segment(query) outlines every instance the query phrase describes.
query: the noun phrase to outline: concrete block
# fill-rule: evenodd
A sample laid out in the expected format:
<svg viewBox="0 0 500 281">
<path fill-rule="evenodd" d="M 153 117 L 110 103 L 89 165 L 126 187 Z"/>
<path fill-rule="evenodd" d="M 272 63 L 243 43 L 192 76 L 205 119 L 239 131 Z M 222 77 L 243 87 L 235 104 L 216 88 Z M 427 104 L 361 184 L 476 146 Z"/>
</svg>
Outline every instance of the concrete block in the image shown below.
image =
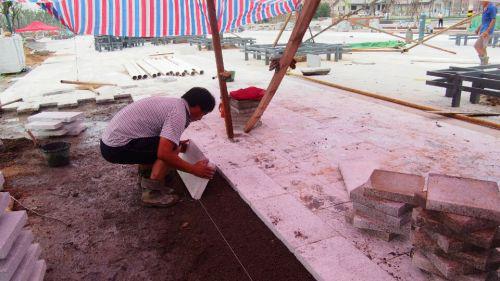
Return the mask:
<svg viewBox="0 0 500 281">
<path fill-rule="evenodd" d="M 486 181 L 464 178 L 435 174 L 430 174 L 428 181 L 428 192 L 426 209 L 440 211 L 490 220 L 500 222 L 500 194 L 497 182 Z"/>
<path fill-rule="evenodd" d="M 425 181 L 423 177 L 416 175 L 400 173 L 382 170 L 374 170 L 370 177 L 369 184 L 365 190 L 365 194 L 394 201 L 402 202 L 410 204 L 414 204 L 414 193 L 423 191 Z"/>
<path fill-rule="evenodd" d="M 201 178 L 191 174 L 182 171 L 178 171 L 178 172 L 186 187 L 191 195 L 193 199 L 200 199 L 208 183 L 208 179 Z M 187 148 L 186 152 L 180 155 L 181 158 L 191 164 L 194 164 L 199 161 L 206 159 L 203 153 L 191 139 Z M 213 167 L 215 170 L 215 165 L 211 164 Z"/>
<path fill-rule="evenodd" d="M 97 89 L 100 95 L 108 96 L 112 96 L 118 93 L 118 92 L 122 90 L 120 88 L 116 86 L 112 86 L 106 85 L 107 86 L 102 86 Z"/>
<path fill-rule="evenodd" d="M 339 163 L 339 169 L 341 173 L 344 183 L 349 194 L 354 190 L 367 182 L 374 170 L 378 168 L 379 164 L 373 161 L 365 159 L 357 159 L 355 160 L 343 161 Z"/>
<path fill-rule="evenodd" d="M 131 94 L 129 93 L 123 92 L 119 92 L 121 93 L 114 94 L 113 96 L 115 100 L 122 99 L 126 99 L 131 98 Z"/>
<path fill-rule="evenodd" d="M 464 242 L 470 244 L 486 249 L 491 248 L 494 244 L 497 228 L 485 229 L 473 232 L 467 233 L 457 233 L 451 230 L 447 227 L 440 221 L 438 217 L 437 212 L 428 211 L 420 208 L 414 208 L 412 214 L 412 220 L 415 226 L 424 227 L 428 228 L 432 231 L 437 232 L 446 236 L 454 238 Z"/>
<path fill-rule="evenodd" d="M 357 213 L 363 216 L 375 219 L 383 222 L 388 225 L 396 227 L 400 227 L 405 224 L 409 222 L 411 217 L 411 212 L 407 212 L 399 217 L 391 216 L 377 210 L 378 209 L 371 208 L 357 202 L 353 202 L 353 207 Z"/>
<path fill-rule="evenodd" d="M 391 276 L 357 249 L 348 241 L 344 237 L 337 236 L 306 245 L 295 250 L 295 254 L 302 263 L 317 280 L 372 280 L 370 281 L 395 280 Z"/>
<path fill-rule="evenodd" d="M 364 195 L 364 191 L 367 185 L 363 185 L 351 191 L 350 197 L 353 202 L 356 202 L 377 210 L 388 215 L 396 217 L 401 216 L 408 212 L 412 209 L 412 205 L 400 202 L 392 201 L 371 196 Z"/>
<path fill-rule="evenodd" d="M 236 107 L 230 106 L 232 116 L 238 114 L 242 114 L 242 115 L 246 114 L 250 114 L 250 115 L 254 113 L 257 107 L 254 108 L 240 109 Z"/>
<path fill-rule="evenodd" d="M 469 265 L 479 270 L 483 271 L 487 271 L 497 269 L 500 264 L 500 254 L 496 248 L 491 250 L 467 251 L 462 252 L 450 253 L 449 256 L 458 261 L 464 264 Z"/>
<path fill-rule="evenodd" d="M 16 211 L 12 212 L 7 212 L 0 216 L 0 260 L 6 258 L 20 232 L 21 232 L 22 228 L 26 223 L 27 219 L 27 215 L 25 211 Z"/>
<path fill-rule="evenodd" d="M 287 193 L 284 189 L 263 172 L 262 170 L 255 166 L 249 166 L 235 169 L 225 170 L 224 175 L 233 187 L 249 205 L 256 200 Z"/>
<path fill-rule="evenodd" d="M 292 251 L 296 248 L 304 245 L 331 237 L 337 233 L 334 230 L 309 210 L 291 195 L 285 194 L 266 198 L 255 201 L 254 204 L 250 206 L 261 219 L 286 246 Z"/>
<path fill-rule="evenodd" d="M 5 188 L 3 187 L 5 183 L 5 179 L 3 175 L 2 171 L 0 171 L 0 191 L 1 191 Z M 0 152 L 2 152 L 1 150 Z"/>
<path fill-rule="evenodd" d="M 28 122 L 41 121 L 52 121 L 56 120 L 64 122 L 71 122 L 76 120 L 79 118 L 83 117 L 83 112 L 65 112 L 61 111 L 51 112 L 45 111 L 47 112 L 42 112 L 28 117 Z"/>
<path fill-rule="evenodd" d="M 37 243 L 35 244 L 31 244 L 26 254 L 19 265 L 12 278 L 11 281 L 27 281 L 34 269 L 36 261 L 37 261 L 40 255 L 41 251 L 40 245 Z"/>
<path fill-rule="evenodd" d="M 45 138 L 50 137 L 56 137 L 65 135 L 69 132 L 66 129 L 62 128 L 61 129 L 53 130 L 42 130 L 32 131 L 32 132 L 35 137 Z"/>
<path fill-rule="evenodd" d="M 87 126 L 85 124 L 81 123 L 74 126 L 70 126 L 65 128 L 67 131 L 67 135 L 73 136 L 77 136 L 81 133 L 86 130 Z"/>
<path fill-rule="evenodd" d="M 436 241 L 438 245 L 441 249 L 443 251 L 446 253 L 454 253 L 466 250 L 468 247 L 465 242 L 459 240 L 455 238 L 446 236 L 439 233 L 436 233 Z"/>
<path fill-rule="evenodd" d="M 490 228 L 497 226 L 499 223 L 494 221 L 474 218 L 473 217 L 465 216 L 443 212 L 440 212 L 440 216 L 442 223 L 452 230 L 458 233 L 467 233 Z"/>
<path fill-rule="evenodd" d="M 367 217 L 356 213 L 353 220 L 353 226 L 358 228 L 365 229 L 369 229 L 373 230 L 393 233 L 403 235 L 408 235 L 410 231 L 410 222 L 400 227 L 397 227 L 385 224 L 385 223 L 372 218 Z"/>
<path fill-rule="evenodd" d="M 115 100 L 113 95 L 99 95 L 95 97 L 96 104 L 102 104 L 113 103 Z"/>
<path fill-rule="evenodd" d="M 44 279 L 45 274 L 46 270 L 46 264 L 45 260 L 38 260 L 35 264 L 33 271 L 28 280 L 31 281 L 43 281 Z"/>
<path fill-rule="evenodd" d="M 66 99 L 58 101 L 57 104 L 58 109 L 73 108 L 78 107 L 78 100 L 77 98 L 73 98 L 71 99 Z"/>
<path fill-rule="evenodd" d="M 321 57 L 318 55 L 311 54 L 307 54 L 306 57 L 307 63 L 307 67 L 320 67 L 321 65 Z"/>
<path fill-rule="evenodd" d="M 33 234 L 28 230 L 23 230 L 19 235 L 13 245 L 6 258 L 0 260 L 0 281 L 6 281 L 11 279 L 17 269 L 23 258 L 26 254 L 33 240 Z"/>
<path fill-rule="evenodd" d="M 425 208 L 427 197 L 427 192 L 425 191 L 421 191 L 423 192 L 416 192 L 414 195 L 414 205 L 417 206 L 424 208 Z"/>
<path fill-rule="evenodd" d="M 136 95 L 132 94 L 132 98 L 133 102 L 135 102 L 142 99 L 151 97 L 151 95 Z"/>
<path fill-rule="evenodd" d="M 38 103 L 25 102 L 16 108 L 17 114 L 27 114 L 36 112 L 40 110 L 40 104 Z"/>
<path fill-rule="evenodd" d="M 33 130 L 55 130 L 61 128 L 63 125 L 64 124 L 60 121 L 56 121 L 36 121 L 28 123 L 25 126 L 26 129 Z"/>
<path fill-rule="evenodd" d="M 7 192 L 0 192 L 0 218 L 4 213 L 7 208 L 8 208 L 10 201 L 10 194 Z"/>
<path fill-rule="evenodd" d="M 255 109 L 259 105 L 260 101 L 256 100 L 240 100 L 230 99 L 230 106 L 241 110 L 242 109 Z"/>
</svg>

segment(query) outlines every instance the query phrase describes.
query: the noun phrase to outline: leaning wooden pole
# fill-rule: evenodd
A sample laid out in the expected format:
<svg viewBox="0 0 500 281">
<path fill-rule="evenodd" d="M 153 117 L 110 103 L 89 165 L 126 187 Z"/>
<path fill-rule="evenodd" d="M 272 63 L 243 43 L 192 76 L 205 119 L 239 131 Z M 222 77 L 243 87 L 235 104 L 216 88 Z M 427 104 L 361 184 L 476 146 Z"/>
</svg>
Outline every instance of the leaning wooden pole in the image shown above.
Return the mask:
<svg viewBox="0 0 500 281">
<path fill-rule="evenodd" d="M 225 72 L 224 67 L 221 44 L 216 13 L 214 0 L 207 0 L 207 6 L 212 37 L 212 42 L 216 61 L 217 71 L 217 75 L 219 83 L 221 99 L 223 106 L 225 123 L 227 135 L 229 139 L 233 139 L 234 135 L 231 115 L 229 103 L 229 98 L 224 73 Z"/>
<path fill-rule="evenodd" d="M 283 54 L 279 62 L 279 67 L 275 72 L 269 84 L 264 96 L 260 102 L 258 107 L 247 123 L 244 130 L 248 134 L 259 120 L 268 106 L 276 92 L 288 69 L 302 41 L 304 35 L 309 25 L 320 2 L 320 0 L 307 0 L 304 4 L 302 10 L 293 30 Z"/>
<path fill-rule="evenodd" d="M 424 38 L 423 40 L 416 43 L 409 47 L 404 49 L 403 52 L 406 52 L 415 47 L 447 31 L 452 28 L 462 25 L 469 21 L 473 18 L 479 14 L 480 13 L 477 13 L 472 16 L 472 17 L 464 19 L 461 21 L 452 25 L 429 36 Z"/>
<path fill-rule="evenodd" d="M 405 39 L 406 41 L 406 38 L 402 36 L 386 31 L 382 29 L 376 28 L 365 24 L 359 23 L 354 22 L 355 25 L 364 26 L 362 27 L 368 28 L 374 30 L 378 32 L 384 33 L 398 38 Z M 456 52 L 452 51 L 442 48 L 427 44 L 428 43 L 422 43 L 422 45 L 435 49 L 439 50 L 453 54 L 456 54 Z M 417 43 L 419 42 L 417 40 L 413 40 L 410 42 Z"/>
<path fill-rule="evenodd" d="M 273 46 L 274 48 L 277 44 L 281 36 L 289 22 L 292 16 L 292 12 L 289 13 L 291 14 L 288 14 L 286 19 L 282 27 L 275 40 L 273 44 Z"/>
</svg>

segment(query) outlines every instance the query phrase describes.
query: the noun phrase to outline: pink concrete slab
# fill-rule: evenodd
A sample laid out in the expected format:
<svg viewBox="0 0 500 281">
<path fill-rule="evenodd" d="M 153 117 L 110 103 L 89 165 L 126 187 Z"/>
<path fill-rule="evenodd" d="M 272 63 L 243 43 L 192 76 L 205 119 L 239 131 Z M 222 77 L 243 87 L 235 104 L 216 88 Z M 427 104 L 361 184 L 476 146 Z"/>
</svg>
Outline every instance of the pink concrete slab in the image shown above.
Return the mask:
<svg viewBox="0 0 500 281">
<path fill-rule="evenodd" d="M 40 255 L 41 251 L 40 245 L 38 244 L 31 244 L 26 254 L 21 262 L 18 267 L 16 271 L 12 277 L 11 281 L 27 281 L 29 277 L 33 271 L 37 260 Z"/>
<path fill-rule="evenodd" d="M 71 112 L 55 111 L 51 112 L 45 111 L 28 117 L 28 122 L 39 121 L 51 121 L 56 120 L 64 122 L 70 122 L 75 120 L 83 116 L 83 112 Z"/>
<path fill-rule="evenodd" d="M 0 218 L 0 260 L 6 258 L 9 252 L 22 229 L 22 228 L 26 223 L 27 219 L 27 215 L 25 211 L 16 211 L 14 212 L 7 212 L 3 214 Z"/>
<path fill-rule="evenodd" d="M 295 250 L 295 254 L 300 261 L 304 264 L 317 280 L 360 280 L 372 281 L 393 280 L 395 279 L 367 257 L 343 237 L 336 236 L 314 243 L 306 245 Z"/>
<path fill-rule="evenodd" d="M 10 194 L 7 192 L 0 192 L 0 217 L 3 215 L 10 202 Z"/>
<path fill-rule="evenodd" d="M 224 176 L 237 192 L 249 203 L 253 202 L 257 200 L 286 193 L 286 190 L 275 182 L 260 169 L 257 167 L 253 167 L 249 166 L 249 167 L 230 169 L 223 172 Z"/>
<path fill-rule="evenodd" d="M 23 258 L 26 254 L 33 240 L 33 234 L 28 230 L 23 230 L 19 235 L 13 245 L 9 253 L 5 258 L 0 260 L 0 280 L 9 280 L 13 275 L 17 269 Z"/>
<path fill-rule="evenodd" d="M 191 195 L 193 199 L 200 199 L 209 181 L 208 179 L 201 178 L 189 173 L 187 173 L 182 171 L 178 171 L 178 172 L 186 187 Z M 191 164 L 194 164 L 201 160 L 205 160 L 206 158 L 199 148 L 194 142 L 195 141 L 190 141 L 187 148 L 186 152 L 180 155 L 181 158 Z M 208 163 L 215 169 L 215 165 Z"/>
<path fill-rule="evenodd" d="M 291 250 L 298 247 L 337 235 L 335 231 L 293 197 L 292 195 L 284 194 L 255 201 L 251 207 L 254 211 L 283 243 Z"/>
<path fill-rule="evenodd" d="M 457 177 L 435 174 L 430 174 L 428 181 L 428 191 L 426 208 L 432 210 L 441 211 L 490 220 L 500 222 L 500 194 L 498 189 L 498 185 L 496 182 Z"/>
<path fill-rule="evenodd" d="M 46 268 L 47 268 L 45 260 L 38 260 L 35 264 L 33 271 L 28 280 L 31 281 L 43 281 L 46 272 Z"/>
<path fill-rule="evenodd" d="M 372 161 L 368 159 L 357 159 L 351 160 L 343 161 L 339 163 L 339 168 L 341 172 L 346 188 L 349 194 L 356 188 L 362 185 L 368 181 L 371 175 L 375 169 L 379 168 L 380 165 L 376 162 Z"/>
</svg>

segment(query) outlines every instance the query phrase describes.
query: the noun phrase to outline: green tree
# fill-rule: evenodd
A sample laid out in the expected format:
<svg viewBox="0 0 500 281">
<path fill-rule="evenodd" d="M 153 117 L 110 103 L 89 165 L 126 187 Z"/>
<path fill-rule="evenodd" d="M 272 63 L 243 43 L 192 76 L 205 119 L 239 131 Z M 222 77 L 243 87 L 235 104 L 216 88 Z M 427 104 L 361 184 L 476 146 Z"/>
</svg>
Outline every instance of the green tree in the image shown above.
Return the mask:
<svg viewBox="0 0 500 281">
<path fill-rule="evenodd" d="M 331 13 L 331 9 L 329 4 L 327 3 L 320 3 L 320 5 L 318 7 L 314 16 L 314 18 L 325 17 L 330 17 Z"/>
</svg>

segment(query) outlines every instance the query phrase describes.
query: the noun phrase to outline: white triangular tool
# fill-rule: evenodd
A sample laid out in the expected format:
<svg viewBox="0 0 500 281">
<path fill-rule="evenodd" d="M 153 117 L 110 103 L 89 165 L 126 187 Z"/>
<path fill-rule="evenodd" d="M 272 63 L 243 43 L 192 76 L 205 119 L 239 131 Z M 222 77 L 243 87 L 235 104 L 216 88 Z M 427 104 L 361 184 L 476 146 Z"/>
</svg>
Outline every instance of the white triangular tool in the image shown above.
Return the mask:
<svg viewBox="0 0 500 281">
<path fill-rule="evenodd" d="M 179 174 L 189 192 L 193 199 L 200 199 L 208 183 L 208 179 L 198 177 L 192 174 L 187 173 L 182 171 L 178 171 Z M 187 148 L 186 152 L 179 155 L 183 160 L 191 164 L 194 164 L 199 161 L 206 159 L 204 155 L 201 151 L 192 140 L 190 140 Z M 213 163 L 209 163 L 210 166 L 211 164 L 215 170 L 215 166 Z"/>
</svg>

